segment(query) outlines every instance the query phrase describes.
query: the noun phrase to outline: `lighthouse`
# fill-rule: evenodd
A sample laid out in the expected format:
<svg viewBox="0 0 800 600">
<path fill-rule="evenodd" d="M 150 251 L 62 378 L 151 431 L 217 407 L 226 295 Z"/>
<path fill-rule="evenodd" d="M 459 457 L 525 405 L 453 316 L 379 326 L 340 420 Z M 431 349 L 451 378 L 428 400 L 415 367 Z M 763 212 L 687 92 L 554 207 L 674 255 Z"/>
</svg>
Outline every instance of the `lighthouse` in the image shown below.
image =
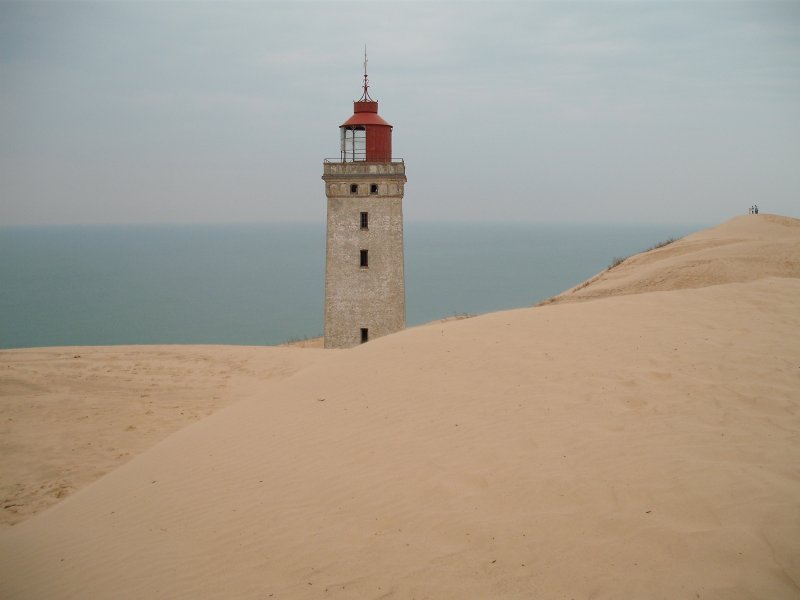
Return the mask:
<svg viewBox="0 0 800 600">
<path fill-rule="evenodd" d="M 325 348 L 348 348 L 403 329 L 405 325 L 405 300 L 402 203 L 406 178 L 404 160 L 392 158 L 392 126 L 378 114 L 378 102 L 370 97 L 365 51 L 363 92 L 359 100 L 354 101 L 353 115 L 340 126 L 340 156 L 335 159 L 324 159 L 323 168 L 327 206 L 324 337 Z"/>
</svg>

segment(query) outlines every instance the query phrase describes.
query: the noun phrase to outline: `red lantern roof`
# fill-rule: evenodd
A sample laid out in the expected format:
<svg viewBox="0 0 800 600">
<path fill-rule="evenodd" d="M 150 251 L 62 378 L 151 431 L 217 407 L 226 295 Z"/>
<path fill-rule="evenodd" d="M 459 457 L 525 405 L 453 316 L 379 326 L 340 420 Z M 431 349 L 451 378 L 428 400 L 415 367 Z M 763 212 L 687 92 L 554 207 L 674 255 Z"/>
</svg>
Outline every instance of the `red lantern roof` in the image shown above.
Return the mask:
<svg viewBox="0 0 800 600">
<path fill-rule="evenodd" d="M 339 127 L 347 127 L 357 125 L 375 125 L 393 127 L 378 115 L 378 101 L 368 100 L 360 100 L 354 102 L 354 114 L 347 120 Z"/>
</svg>

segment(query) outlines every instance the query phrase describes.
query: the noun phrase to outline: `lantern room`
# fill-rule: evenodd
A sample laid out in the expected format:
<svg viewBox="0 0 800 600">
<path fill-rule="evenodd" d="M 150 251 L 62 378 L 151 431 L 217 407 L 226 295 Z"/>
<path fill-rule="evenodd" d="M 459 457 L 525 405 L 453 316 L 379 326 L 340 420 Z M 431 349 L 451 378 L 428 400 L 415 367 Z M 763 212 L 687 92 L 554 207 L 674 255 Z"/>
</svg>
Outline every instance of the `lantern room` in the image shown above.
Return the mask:
<svg viewBox="0 0 800 600">
<path fill-rule="evenodd" d="M 369 96 L 365 57 L 365 68 L 363 88 L 363 93 L 360 99 L 354 102 L 354 114 L 340 126 L 341 152 L 341 162 L 391 162 L 392 150 L 391 138 L 392 134 L 392 126 L 378 115 L 378 103 Z"/>
</svg>

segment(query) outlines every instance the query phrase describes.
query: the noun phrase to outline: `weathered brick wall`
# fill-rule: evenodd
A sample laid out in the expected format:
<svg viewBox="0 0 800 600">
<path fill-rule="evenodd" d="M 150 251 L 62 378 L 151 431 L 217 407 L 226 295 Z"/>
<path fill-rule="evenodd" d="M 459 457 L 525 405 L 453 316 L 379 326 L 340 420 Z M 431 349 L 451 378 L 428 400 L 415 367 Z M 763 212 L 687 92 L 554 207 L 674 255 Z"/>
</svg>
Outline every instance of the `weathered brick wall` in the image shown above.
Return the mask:
<svg viewBox="0 0 800 600">
<path fill-rule="evenodd" d="M 361 343 L 361 328 L 368 328 L 370 340 L 405 328 L 405 303 L 402 202 L 405 182 L 405 167 L 403 163 L 325 163 L 324 179 L 328 198 L 325 297 L 325 348 L 347 348 Z M 363 248 L 369 252 L 369 267 L 360 268 L 360 252 Z M 360 212 L 368 212 L 369 229 L 361 229 Z M 369 193 L 372 184 L 378 185 L 378 194 Z M 351 193 L 351 184 L 358 184 L 358 193 Z"/>
</svg>

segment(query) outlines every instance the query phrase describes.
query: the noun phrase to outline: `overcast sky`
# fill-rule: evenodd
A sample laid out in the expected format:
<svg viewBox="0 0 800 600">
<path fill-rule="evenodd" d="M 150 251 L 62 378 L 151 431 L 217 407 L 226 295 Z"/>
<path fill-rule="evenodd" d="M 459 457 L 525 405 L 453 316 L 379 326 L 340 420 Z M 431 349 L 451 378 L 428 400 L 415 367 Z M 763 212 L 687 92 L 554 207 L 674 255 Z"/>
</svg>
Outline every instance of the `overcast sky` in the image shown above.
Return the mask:
<svg viewBox="0 0 800 600">
<path fill-rule="evenodd" d="M 290 2 L 0 3 L 0 224 L 313 221 L 325 219 L 322 160 L 338 156 L 338 126 L 352 114 L 352 101 L 360 96 L 364 44 L 368 45 L 371 94 L 380 101 L 380 114 L 394 126 L 394 155 L 406 160 L 408 179 L 404 204 L 406 220 L 650 222 L 717 222 L 744 212 L 755 202 L 764 211 L 800 217 L 800 2 L 642 2 Z"/>
</svg>

